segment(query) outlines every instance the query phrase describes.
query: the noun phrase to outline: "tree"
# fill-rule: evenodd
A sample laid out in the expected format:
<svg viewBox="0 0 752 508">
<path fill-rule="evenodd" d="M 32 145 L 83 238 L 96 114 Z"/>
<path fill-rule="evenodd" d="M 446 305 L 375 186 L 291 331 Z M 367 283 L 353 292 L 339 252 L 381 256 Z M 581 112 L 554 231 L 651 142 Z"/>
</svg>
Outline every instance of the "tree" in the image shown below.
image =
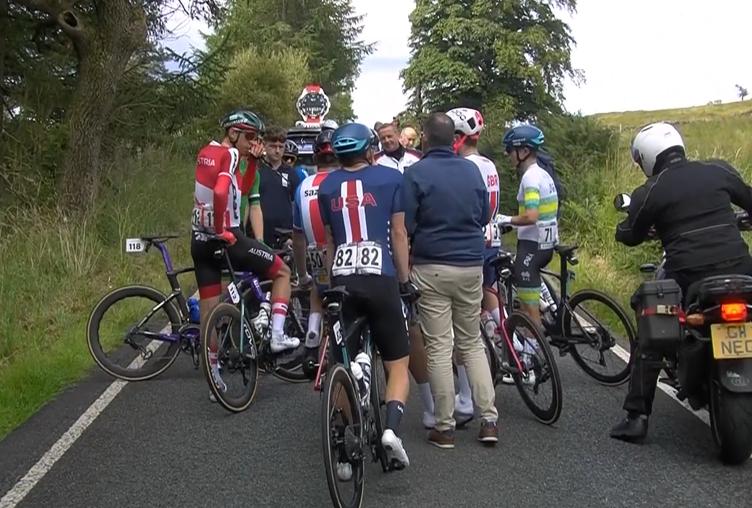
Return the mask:
<svg viewBox="0 0 752 508">
<path fill-rule="evenodd" d="M 736 85 L 735 85 L 737 89 L 737 95 L 741 98 L 739 99 L 743 101 L 748 94 L 748 90 L 744 87 L 738 84 Z"/>
<path fill-rule="evenodd" d="M 98 188 L 103 138 L 111 120 L 118 90 L 135 54 L 147 45 L 147 38 L 165 33 L 165 17 L 179 8 L 191 13 L 202 12 L 206 8 L 216 13 L 218 8 L 213 0 L 184 2 L 164 0 L 109 0 L 102 2 L 91 0 L 84 1 L 62 0 L 13 0 L 37 26 L 37 32 L 56 45 L 58 54 L 67 52 L 73 64 L 68 76 L 73 83 L 64 113 L 68 137 L 64 156 L 57 175 L 57 186 L 61 204 L 72 211 L 85 211 L 93 205 Z"/>
<path fill-rule="evenodd" d="M 372 52 L 372 46 L 360 40 L 362 29 L 362 17 L 355 15 L 350 0 L 230 0 L 228 8 L 229 15 L 215 25 L 215 33 L 207 37 L 207 47 L 212 51 L 223 38 L 228 41 L 226 51 L 232 55 L 251 46 L 266 54 L 292 48 L 307 53 L 312 82 L 320 83 L 330 97 L 332 105 L 330 116 L 344 119 L 353 118 L 350 93 L 359 72 L 359 66 L 365 56 Z"/>
<path fill-rule="evenodd" d="M 411 57 L 407 67 L 402 72 L 405 91 L 411 94 L 410 109 L 419 115 L 428 111 L 443 110 L 460 105 L 477 108 L 493 109 L 506 119 L 513 117 L 527 118 L 543 111 L 557 111 L 561 109 L 564 77 L 579 78 L 579 72 L 572 68 L 570 59 L 571 47 L 574 43 L 568 25 L 554 15 L 553 6 L 574 11 L 577 0 L 416 0 L 416 7 L 410 16 L 412 27 L 410 41 Z"/>
<path fill-rule="evenodd" d="M 231 63 L 231 68 L 226 75 L 219 92 L 218 108 L 214 116 L 217 119 L 231 109 L 242 107 L 250 109 L 259 114 L 268 123 L 272 122 L 285 126 L 293 124 L 298 115 L 295 109 L 295 101 L 308 80 L 310 72 L 308 66 L 306 53 L 293 49 L 286 49 L 266 55 L 253 47 L 237 53 Z"/>
</svg>

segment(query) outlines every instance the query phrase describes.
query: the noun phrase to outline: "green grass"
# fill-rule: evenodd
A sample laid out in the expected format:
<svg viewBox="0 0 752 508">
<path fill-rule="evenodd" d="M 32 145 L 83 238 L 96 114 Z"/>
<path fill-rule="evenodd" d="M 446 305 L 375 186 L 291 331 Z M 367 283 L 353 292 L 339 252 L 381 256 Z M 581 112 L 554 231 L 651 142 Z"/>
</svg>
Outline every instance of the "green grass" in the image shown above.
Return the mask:
<svg viewBox="0 0 752 508">
<path fill-rule="evenodd" d="M 161 257 L 156 250 L 146 254 L 124 255 L 123 239 L 151 233 L 180 233 L 184 236 L 169 243 L 175 266 L 190 265 L 188 229 L 193 191 L 192 159 L 174 156 L 169 150 L 153 150 L 120 162 L 108 180 L 99 207 L 89 220 L 79 223 L 66 221 L 60 212 L 47 210 L 4 211 L 0 216 L 3 232 L 0 238 L 0 251 L 3 261 L 0 265 L 0 367 L 0 439 L 63 389 L 81 378 L 93 365 L 85 340 L 85 328 L 90 310 L 106 292 L 121 285 L 138 282 L 154 286 L 163 291 L 170 289 L 164 277 Z M 184 287 L 196 286 L 191 274 L 182 278 Z"/>
</svg>

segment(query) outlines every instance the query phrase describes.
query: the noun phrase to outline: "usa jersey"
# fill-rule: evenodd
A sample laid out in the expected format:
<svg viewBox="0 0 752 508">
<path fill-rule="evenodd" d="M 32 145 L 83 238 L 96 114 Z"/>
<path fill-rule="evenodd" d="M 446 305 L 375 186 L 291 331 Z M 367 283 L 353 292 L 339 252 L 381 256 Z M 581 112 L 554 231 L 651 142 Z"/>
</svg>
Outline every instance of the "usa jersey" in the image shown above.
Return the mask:
<svg viewBox="0 0 752 508">
<path fill-rule="evenodd" d="M 489 217 L 494 218 L 498 211 L 500 190 L 498 173 L 493 162 L 479 154 L 472 154 L 465 157 L 477 165 L 487 189 L 489 197 Z M 500 247 L 501 241 L 498 228 L 492 220 L 484 229 L 484 233 L 487 247 Z"/>
<path fill-rule="evenodd" d="M 238 179 L 240 177 L 238 169 L 239 154 L 237 149 L 226 147 L 213 141 L 198 153 L 195 177 L 194 206 L 192 225 L 193 231 L 208 233 L 214 233 L 214 213 L 221 213 L 224 217 L 224 228 L 236 228 L 240 226 L 241 218 L 240 212 L 242 196 Z M 230 193 L 228 197 L 227 205 L 224 210 L 214 210 L 214 188 L 218 179 L 222 175 L 230 176 L 231 180 Z"/>
<path fill-rule="evenodd" d="M 329 174 L 328 172 L 320 172 L 305 178 L 295 192 L 294 207 L 293 227 L 298 230 L 302 230 L 305 234 L 308 245 L 314 245 L 319 248 L 325 247 L 326 241 L 326 236 L 324 224 L 321 216 L 320 207 L 318 199 L 318 193 L 320 185 Z"/>
<path fill-rule="evenodd" d="M 366 274 L 396 276 L 396 271 L 392 257 L 391 242 L 391 216 L 404 211 L 400 198 L 402 181 L 402 175 L 398 170 L 378 165 L 372 165 L 357 171 L 352 172 L 341 169 L 330 173 L 319 187 L 318 198 L 324 224 L 331 228 L 336 251 L 332 275 Z"/>
</svg>

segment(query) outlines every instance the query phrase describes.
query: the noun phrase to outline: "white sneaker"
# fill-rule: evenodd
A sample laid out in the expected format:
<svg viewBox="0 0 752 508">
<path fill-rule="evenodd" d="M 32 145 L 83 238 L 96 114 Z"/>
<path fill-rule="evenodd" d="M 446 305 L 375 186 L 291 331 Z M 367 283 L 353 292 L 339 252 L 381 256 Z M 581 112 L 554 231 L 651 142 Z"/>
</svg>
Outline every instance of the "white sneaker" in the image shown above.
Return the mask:
<svg viewBox="0 0 752 508">
<path fill-rule="evenodd" d="M 392 429 L 386 429 L 383 434 L 381 440 L 386 452 L 389 463 L 396 469 L 399 470 L 403 469 L 409 465 L 409 459 L 403 446 L 401 439 L 395 435 Z"/>
<path fill-rule="evenodd" d="M 340 463 L 339 461 L 336 465 L 337 475 L 338 479 L 344 482 L 352 480 L 352 467 L 350 463 Z"/>
<path fill-rule="evenodd" d="M 512 385 L 514 384 L 514 380 L 511 374 L 507 373 L 502 376 L 501 381 L 503 383 L 508 385 Z"/>
<path fill-rule="evenodd" d="M 459 393 L 455 397 L 455 412 L 465 415 L 474 415 L 474 408 L 472 399 L 468 400 L 463 399 Z"/>
<path fill-rule="evenodd" d="M 431 429 L 435 428 L 436 422 L 435 415 L 432 413 L 427 411 L 423 411 L 422 422 L 425 429 Z"/>
<path fill-rule="evenodd" d="M 272 353 L 278 353 L 287 349 L 293 349 L 297 348 L 300 344 L 300 339 L 293 337 L 289 337 L 283 333 L 282 335 L 278 336 L 273 335 L 270 341 L 270 345 Z"/>
</svg>

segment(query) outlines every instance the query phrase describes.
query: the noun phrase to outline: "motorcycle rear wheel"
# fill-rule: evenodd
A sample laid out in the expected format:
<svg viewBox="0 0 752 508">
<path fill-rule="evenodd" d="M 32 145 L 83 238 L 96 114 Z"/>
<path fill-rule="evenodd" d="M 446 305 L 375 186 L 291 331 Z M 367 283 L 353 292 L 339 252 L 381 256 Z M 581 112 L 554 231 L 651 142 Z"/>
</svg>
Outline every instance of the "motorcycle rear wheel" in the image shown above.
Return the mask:
<svg viewBox="0 0 752 508">
<path fill-rule="evenodd" d="M 716 445 L 719 449 L 721 461 L 726 464 L 733 465 L 740 465 L 747 461 L 752 453 L 752 393 L 733 393 L 723 388 L 717 380 L 712 379 L 710 385 L 710 405 L 709 410 L 712 435 Z"/>
</svg>

